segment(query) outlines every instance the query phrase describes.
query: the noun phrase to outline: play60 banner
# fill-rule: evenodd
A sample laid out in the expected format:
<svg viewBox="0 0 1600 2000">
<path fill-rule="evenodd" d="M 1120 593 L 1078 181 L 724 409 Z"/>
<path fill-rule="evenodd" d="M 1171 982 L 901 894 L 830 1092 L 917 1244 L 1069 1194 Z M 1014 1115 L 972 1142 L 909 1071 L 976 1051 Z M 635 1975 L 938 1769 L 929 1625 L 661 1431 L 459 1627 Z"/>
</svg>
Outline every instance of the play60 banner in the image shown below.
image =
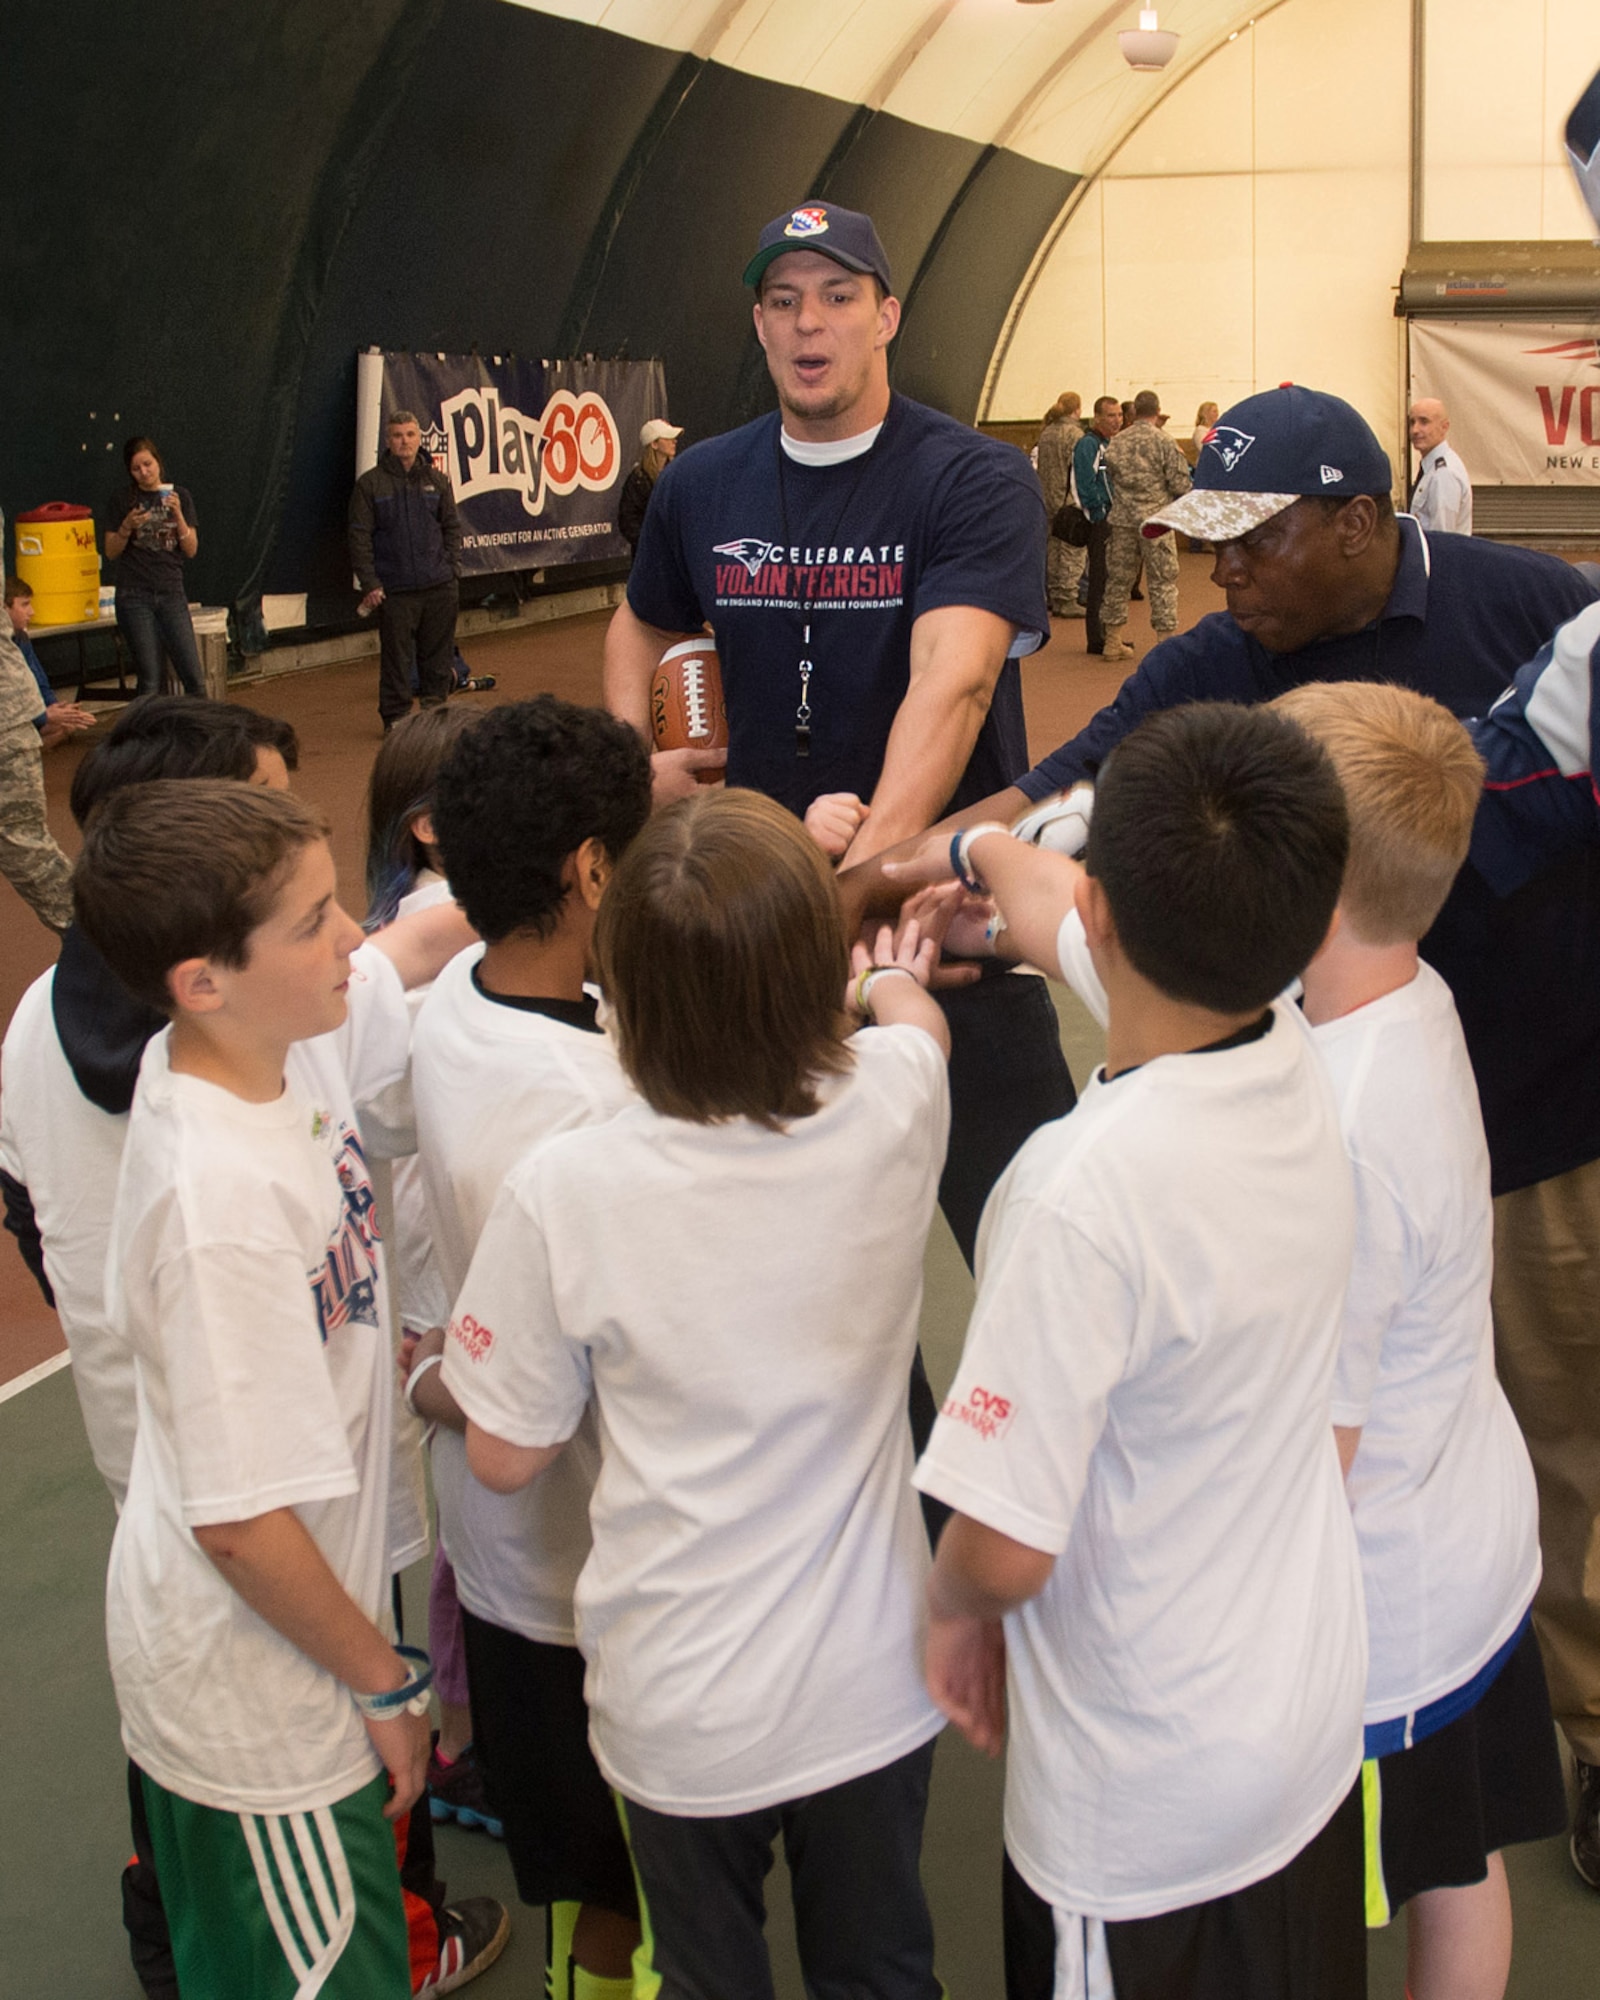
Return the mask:
<svg viewBox="0 0 1600 2000">
<path fill-rule="evenodd" d="M 621 485 L 638 456 L 638 434 L 646 420 L 668 414 L 661 362 L 573 361 L 532 362 L 510 357 L 400 353 L 372 349 L 358 354 L 356 474 L 373 465 L 384 447 L 383 427 L 390 410 L 414 411 L 434 465 L 449 475 L 463 523 L 462 571 L 464 575 L 625 556 L 628 548 L 614 526 Z"/>
</svg>

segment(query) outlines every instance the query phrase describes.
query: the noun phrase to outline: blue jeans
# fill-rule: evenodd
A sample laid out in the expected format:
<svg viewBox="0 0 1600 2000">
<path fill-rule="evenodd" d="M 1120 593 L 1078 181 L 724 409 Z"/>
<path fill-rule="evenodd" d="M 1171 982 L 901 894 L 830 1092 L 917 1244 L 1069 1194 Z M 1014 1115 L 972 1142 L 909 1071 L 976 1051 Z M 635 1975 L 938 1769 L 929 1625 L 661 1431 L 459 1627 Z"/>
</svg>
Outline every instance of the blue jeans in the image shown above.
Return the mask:
<svg viewBox="0 0 1600 2000">
<path fill-rule="evenodd" d="M 158 594 L 138 588 L 118 588 L 116 595 L 116 619 L 134 660 L 139 696 L 162 692 L 163 654 L 170 661 L 185 694 L 203 695 L 204 685 L 192 623 L 185 598 L 178 594 Z"/>
</svg>

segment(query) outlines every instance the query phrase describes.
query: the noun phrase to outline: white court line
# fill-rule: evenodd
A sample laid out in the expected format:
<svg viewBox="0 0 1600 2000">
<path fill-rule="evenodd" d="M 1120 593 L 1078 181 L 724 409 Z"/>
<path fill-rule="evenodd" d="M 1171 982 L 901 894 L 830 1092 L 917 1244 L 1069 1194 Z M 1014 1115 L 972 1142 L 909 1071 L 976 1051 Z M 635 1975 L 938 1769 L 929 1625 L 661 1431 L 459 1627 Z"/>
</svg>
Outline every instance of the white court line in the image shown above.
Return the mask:
<svg viewBox="0 0 1600 2000">
<path fill-rule="evenodd" d="M 70 1350 L 64 1350 L 58 1354 L 34 1366 L 0 1387 L 0 1404 L 8 1400 L 70 1365 L 71 1358 Z"/>
</svg>

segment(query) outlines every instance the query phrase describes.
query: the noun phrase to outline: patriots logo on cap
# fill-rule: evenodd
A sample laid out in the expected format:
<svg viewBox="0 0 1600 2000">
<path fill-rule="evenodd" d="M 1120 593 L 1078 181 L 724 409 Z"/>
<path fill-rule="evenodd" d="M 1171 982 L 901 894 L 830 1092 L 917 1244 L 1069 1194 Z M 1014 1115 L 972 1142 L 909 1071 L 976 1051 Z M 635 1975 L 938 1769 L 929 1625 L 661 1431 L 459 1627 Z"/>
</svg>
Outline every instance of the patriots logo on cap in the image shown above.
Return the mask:
<svg viewBox="0 0 1600 2000">
<path fill-rule="evenodd" d="M 784 229 L 784 235 L 793 238 L 804 238 L 826 233 L 829 227 L 825 209 L 817 206 L 796 209 Z"/>
<path fill-rule="evenodd" d="M 760 538 L 743 538 L 726 544 L 714 545 L 713 553 L 728 555 L 745 567 L 752 578 L 756 577 L 765 562 L 782 553 L 782 545 L 774 544 Z"/>
<path fill-rule="evenodd" d="M 1218 425 L 1209 430 L 1202 448 L 1214 449 L 1223 462 L 1225 470 L 1231 473 L 1256 440 L 1252 434 L 1247 434 L 1231 426 Z"/>
</svg>

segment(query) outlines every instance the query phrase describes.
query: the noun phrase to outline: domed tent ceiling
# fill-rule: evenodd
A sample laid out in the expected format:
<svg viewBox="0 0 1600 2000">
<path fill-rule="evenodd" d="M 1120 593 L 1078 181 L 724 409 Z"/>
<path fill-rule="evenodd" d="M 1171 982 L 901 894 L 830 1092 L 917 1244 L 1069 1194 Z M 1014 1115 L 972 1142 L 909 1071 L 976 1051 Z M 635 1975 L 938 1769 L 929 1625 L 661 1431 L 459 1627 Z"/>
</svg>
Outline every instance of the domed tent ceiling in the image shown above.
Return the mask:
<svg viewBox="0 0 1600 2000">
<path fill-rule="evenodd" d="M 129 431 L 153 432 L 200 504 L 203 548 L 194 583 L 212 603 L 266 588 L 312 589 L 315 609 L 338 616 L 351 602 L 342 528 L 350 474 L 355 350 L 363 346 L 661 355 L 677 419 L 702 435 L 748 416 L 768 394 L 737 273 L 761 222 L 803 195 L 825 193 L 877 216 L 908 312 L 895 363 L 900 386 L 970 418 L 1011 302 L 1078 185 L 1166 88 L 1248 16 L 1212 0 L 1174 0 L 1161 19 L 1183 37 L 1164 75 L 1134 75 L 1114 41 L 1137 9 L 1078 0 L 555 0 L 348 0 L 334 15 L 318 0 L 264 0 L 250 10 L 102 13 L 90 45 L 63 36 L 50 9 L 4 10 L 0 57 L 17 86 L 0 143 L 0 171 L 13 198 L 10 281 L 0 302 L 0 368 L 15 405 L 0 496 L 8 512 L 53 496 L 103 502 Z"/>
</svg>

